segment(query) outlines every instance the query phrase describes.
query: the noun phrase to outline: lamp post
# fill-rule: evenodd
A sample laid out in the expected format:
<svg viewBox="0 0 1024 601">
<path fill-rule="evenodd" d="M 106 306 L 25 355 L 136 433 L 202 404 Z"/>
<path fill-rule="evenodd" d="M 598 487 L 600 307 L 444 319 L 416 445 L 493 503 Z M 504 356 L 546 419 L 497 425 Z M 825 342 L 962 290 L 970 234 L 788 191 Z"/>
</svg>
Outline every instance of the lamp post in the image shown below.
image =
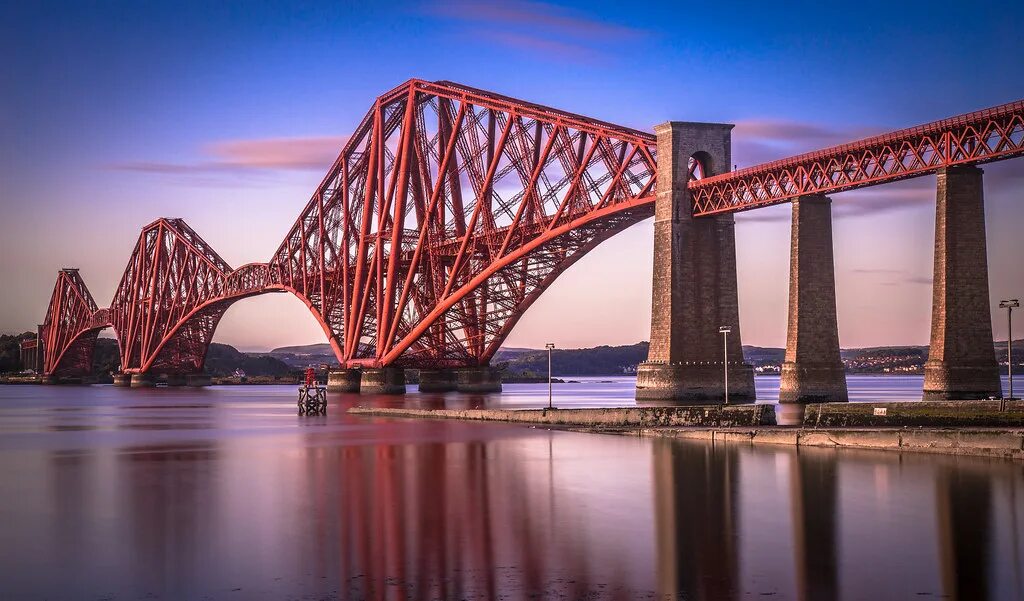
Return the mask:
<svg viewBox="0 0 1024 601">
<path fill-rule="evenodd" d="M 552 400 L 553 395 L 552 392 L 552 351 L 555 347 L 554 343 L 546 343 L 545 347 L 548 352 L 548 377 L 549 399 L 548 409 L 553 409 Z"/>
<path fill-rule="evenodd" d="M 728 334 L 731 332 L 731 326 L 724 325 L 719 327 L 719 332 L 723 335 L 724 381 L 724 403 L 728 405 L 729 399 L 728 374 L 728 362 L 727 339 Z"/>
<path fill-rule="evenodd" d="M 1020 307 L 1018 299 L 1009 299 L 1000 301 L 999 307 L 1007 310 L 1007 320 L 1008 325 L 1007 336 L 1007 350 L 1009 390 L 1008 395 L 1003 398 L 1000 405 L 1000 410 L 1005 410 L 1005 400 L 1008 398 L 1012 400 L 1014 398 L 1013 393 L 1013 382 L 1012 345 L 1012 309 Z"/>
</svg>

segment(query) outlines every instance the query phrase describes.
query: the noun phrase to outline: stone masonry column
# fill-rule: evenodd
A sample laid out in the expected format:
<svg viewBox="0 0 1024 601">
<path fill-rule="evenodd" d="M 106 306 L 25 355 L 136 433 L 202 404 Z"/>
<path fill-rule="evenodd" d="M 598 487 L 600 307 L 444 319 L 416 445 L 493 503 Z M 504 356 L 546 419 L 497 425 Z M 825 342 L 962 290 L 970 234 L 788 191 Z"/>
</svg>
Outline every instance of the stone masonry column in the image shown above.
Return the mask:
<svg viewBox="0 0 1024 601">
<path fill-rule="evenodd" d="M 155 381 L 152 375 L 147 373 L 133 373 L 130 377 L 130 388 L 149 388 L 155 386 Z"/>
<path fill-rule="evenodd" d="M 359 369 L 345 368 L 335 368 L 328 371 L 327 383 L 326 388 L 328 392 L 342 392 L 355 393 L 360 391 L 361 373 Z"/>
<path fill-rule="evenodd" d="M 360 381 L 360 392 L 366 394 L 404 394 L 406 389 L 404 369 L 397 367 L 385 367 L 381 368 L 367 368 L 362 370 Z"/>
<path fill-rule="evenodd" d="M 1002 394 L 993 345 L 989 295 L 982 169 L 971 166 L 956 166 L 938 170 L 937 183 L 932 319 L 929 357 L 926 363 L 923 395 L 925 400 L 979 399 Z"/>
<path fill-rule="evenodd" d="M 831 211 L 831 198 L 819 195 L 809 195 L 792 200 L 791 252 L 789 306 L 786 355 L 781 374 L 779 402 L 784 403 L 837 402 L 848 401 L 848 396 L 844 368 L 841 360 L 837 323 Z"/>
<path fill-rule="evenodd" d="M 501 374 L 499 369 L 486 365 L 482 366 L 459 368 L 454 371 L 455 389 L 459 392 L 477 394 L 498 392 L 502 391 Z"/>
<path fill-rule="evenodd" d="M 709 176 L 726 171 L 731 163 L 731 124 L 669 122 L 656 127 L 658 156 L 654 233 L 655 240 L 651 335 L 648 361 L 638 367 L 636 398 L 640 400 L 664 400 L 695 403 L 722 402 L 724 395 L 723 352 L 719 326 L 732 326 L 728 347 L 730 402 L 752 402 L 754 398 L 753 370 L 743 360 L 738 312 L 734 219 L 731 214 L 699 218 L 692 217 L 692 203 L 688 189 L 690 157 L 697 156 Z"/>
<path fill-rule="evenodd" d="M 455 391 L 455 377 L 452 371 L 448 369 L 419 369 L 419 378 L 418 391 L 425 393 L 439 393 Z"/>
</svg>

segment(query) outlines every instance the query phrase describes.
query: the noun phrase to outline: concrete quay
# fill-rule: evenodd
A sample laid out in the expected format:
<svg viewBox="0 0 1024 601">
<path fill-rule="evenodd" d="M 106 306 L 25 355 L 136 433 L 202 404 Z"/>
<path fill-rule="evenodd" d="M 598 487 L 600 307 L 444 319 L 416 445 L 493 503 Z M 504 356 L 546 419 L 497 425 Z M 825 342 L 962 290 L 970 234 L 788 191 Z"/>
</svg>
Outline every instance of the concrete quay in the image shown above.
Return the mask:
<svg viewBox="0 0 1024 601">
<path fill-rule="evenodd" d="M 584 409 L 522 410 L 490 409 L 428 409 L 355 407 L 348 410 L 350 414 L 395 418 L 438 418 L 528 424 L 598 433 L 610 433 L 709 441 L 714 443 L 755 444 L 903 451 L 1024 459 L 1024 401 L 1008 401 L 1005 411 L 999 411 L 999 401 L 872 403 L 841 403 L 808 405 L 802 426 L 777 426 L 774 405 L 718 405 Z"/>
<path fill-rule="evenodd" d="M 775 424 L 774 406 L 770 405 L 748 405 L 703 405 L 664 407 L 641 407 L 586 409 L 546 409 L 526 410 L 480 409 L 431 409 L 352 407 L 347 412 L 359 415 L 402 418 L 437 418 L 518 423 L 570 427 L 584 427 L 596 430 L 609 429 L 671 427 L 716 426 L 754 426 Z"/>
</svg>

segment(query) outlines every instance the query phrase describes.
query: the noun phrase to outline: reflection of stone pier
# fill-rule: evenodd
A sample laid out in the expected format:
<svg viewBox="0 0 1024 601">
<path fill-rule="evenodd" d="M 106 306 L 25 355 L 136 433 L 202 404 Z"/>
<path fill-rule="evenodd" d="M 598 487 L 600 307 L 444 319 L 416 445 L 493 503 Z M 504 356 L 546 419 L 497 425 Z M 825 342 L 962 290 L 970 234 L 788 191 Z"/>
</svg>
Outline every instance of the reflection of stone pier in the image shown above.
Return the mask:
<svg viewBox="0 0 1024 601">
<path fill-rule="evenodd" d="M 735 543 L 739 520 L 736 496 L 739 484 L 739 464 L 736 450 L 727 446 L 708 446 L 703 453 L 690 452 L 680 443 L 659 440 L 654 442 L 654 500 L 657 559 L 657 594 L 659 599 L 700 600 L 725 600 L 737 597 L 738 553 Z"/>
<path fill-rule="evenodd" d="M 836 452 L 826 449 L 799 449 L 791 454 L 790 488 L 792 499 L 790 506 L 793 529 L 793 545 L 798 597 L 801 601 L 833 601 L 839 598 L 837 555 L 837 506 L 838 490 Z"/>
<path fill-rule="evenodd" d="M 990 534 L 993 526 L 991 515 L 992 493 L 990 479 L 984 474 L 974 473 L 968 468 L 946 468 L 937 475 L 936 509 L 941 575 L 945 597 L 955 601 L 985 601 L 993 598 L 989 589 L 989 572 L 992 563 L 990 556 L 992 545 Z"/>
</svg>

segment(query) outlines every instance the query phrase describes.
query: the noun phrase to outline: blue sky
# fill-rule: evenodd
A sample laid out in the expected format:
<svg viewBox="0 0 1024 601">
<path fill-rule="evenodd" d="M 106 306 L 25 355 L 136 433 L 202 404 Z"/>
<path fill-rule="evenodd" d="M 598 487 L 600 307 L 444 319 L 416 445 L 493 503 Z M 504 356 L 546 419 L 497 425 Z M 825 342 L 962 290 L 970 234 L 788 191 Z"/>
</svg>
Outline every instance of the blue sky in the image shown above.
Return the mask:
<svg viewBox="0 0 1024 601">
<path fill-rule="evenodd" d="M 742 166 L 1022 98 L 1024 77 L 1024 6 L 1019 3 L 888 2 L 779 4 L 737 3 L 588 3 L 300 3 L 20 2 L 0 6 L 0 179 L 0 281 L 19 283 L 0 294 L 0 332 L 29 330 L 42 317 L 57 268 L 78 266 L 100 305 L 107 305 L 141 226 L 159 216 L 183 217 L 233 265 L 268 259 L 350 133 L 377 95 L 409 78 L 448 79 L 641 129 L 666 120 L 735 122 L 734 155 Z M 923 179 L 836 196 L 835 238 L 841 338 L 844 346 L 927 342 L 930 295 L 934 178 Z M 550 339 L 561 346 L 630 343 L 649 336 L 651 225 L 644 222 L 603 245 L 565 274 L 525 316 L 508 343 L 538 347 Z M 788 264 L 788 206 L 740 214 L 737 232 L 744 343 L 784 345 Z M 986 166 L 990 268 L 993 298 L 1024 294 L 1024 276 L 1015 237 L 1024 225 L 1024 160 Z M 236 304 L 226 315 L 216 338 L 248 350 L 323 340 L 323 334 L 298 300 L 274 294 Z"/>
</svg>

